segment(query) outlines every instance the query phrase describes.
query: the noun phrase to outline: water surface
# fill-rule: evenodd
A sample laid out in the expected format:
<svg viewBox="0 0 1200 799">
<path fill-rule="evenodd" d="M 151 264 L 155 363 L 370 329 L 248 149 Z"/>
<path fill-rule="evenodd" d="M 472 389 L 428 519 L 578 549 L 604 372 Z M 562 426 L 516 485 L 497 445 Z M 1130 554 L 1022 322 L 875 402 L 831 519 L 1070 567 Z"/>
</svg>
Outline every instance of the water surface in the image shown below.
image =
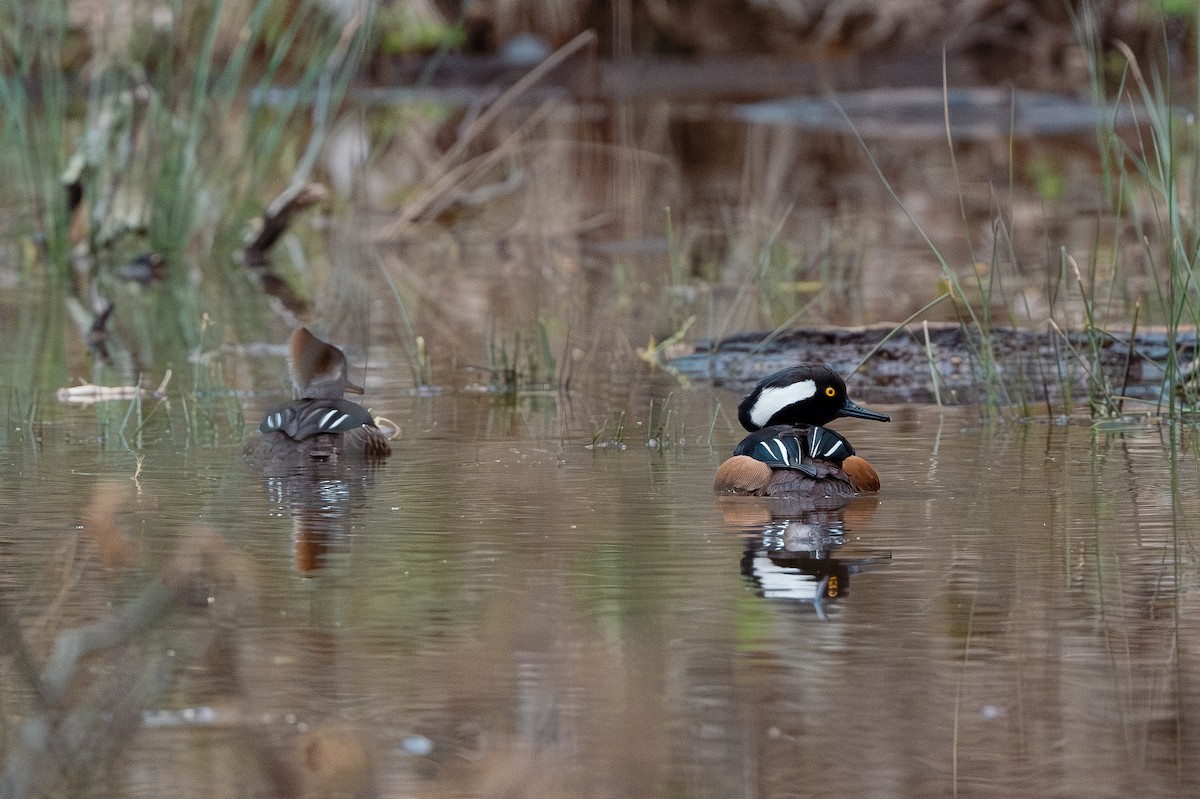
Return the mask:
<svg viewBox="0 0 1200 799">
<path fill-rule="evenodd" d="M 0 526 L 5 602 L 38 664 L 62 630 L 110 617 L 160 576 L 191 575 L 186 601 L 139 633 L 87 660 L 58 711 L 83 726 L 140 698 L 128 737 L 76 777 L 93 795 L 158 796 L 337 795 L 333 788 L 382 796 L 762 796 L 875 795 L 1191 796 L 1197 790 L 1198 624 L 1189 608 L 1196 590 L 1197 471 L 1192 436 L 1151 425 L 1105 435 L 1085 424 L 986 422 L 977 410 L 895 406 L 891 425 L 846 420 L 837 425 L 876 466 L 885 484 L 879 496 L 855 500 L 838 519 L 786 518 L 764 501 L 721 502 L 710 493 L 711 475 L 739 437 L 727 419 L 734 396 L 708 388 L 674 389 L 667 446 L 646 447 L 646 402 L 666 386 L 640 386 L 619 442 L 602 406 L 581 396 L 504 402 L 466 392 L 419 399 L 369 386 L 369 402 L 404 428 L 391 461 L 378 470 L 335 478 L 265 479 L 240 464 L 237 446 L 189 446 L 170 434 L 145 443 L 139 476 L 133 451 L 96 444 L 94 410 L 64 409 L 37 442 L 11 422 L 0 451 L 7 518 Z M 10 659 L 3 691 L 9 763 L 36 770 L 11 741 L 41 710 Z M 125 560 L 104 558 L 105 518 L 132 542 Z M 832 523 L 842 534 L 815 544 L 800 523 Z"/>
</svg>

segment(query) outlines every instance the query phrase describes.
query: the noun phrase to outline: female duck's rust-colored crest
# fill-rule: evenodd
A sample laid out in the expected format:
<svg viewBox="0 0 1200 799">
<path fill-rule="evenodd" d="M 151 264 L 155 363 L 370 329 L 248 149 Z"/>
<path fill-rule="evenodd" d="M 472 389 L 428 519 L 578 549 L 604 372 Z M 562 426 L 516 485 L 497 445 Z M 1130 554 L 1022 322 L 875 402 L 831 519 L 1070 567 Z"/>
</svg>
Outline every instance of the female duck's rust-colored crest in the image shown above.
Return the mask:
<svg viewBox="0 0 1200 799">
<path fill-rule="evenodd" d="M 341 349 L 318 338 L 305 327 L 299 327 L 291 336 L 289 342 L 289 368 L 298 398 L 341 398 L 344 393 L 363 394 L 364 388 L 352 383 L 348 377 L 348 363 Z"/>
</svg>

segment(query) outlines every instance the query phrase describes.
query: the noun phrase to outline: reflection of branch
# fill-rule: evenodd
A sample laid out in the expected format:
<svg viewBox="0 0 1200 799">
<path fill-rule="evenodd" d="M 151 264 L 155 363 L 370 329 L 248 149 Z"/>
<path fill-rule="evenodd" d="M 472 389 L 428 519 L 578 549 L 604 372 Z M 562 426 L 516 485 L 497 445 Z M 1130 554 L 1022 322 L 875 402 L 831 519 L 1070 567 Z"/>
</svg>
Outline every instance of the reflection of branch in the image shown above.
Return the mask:
<svg viewBox="0 0 1200 799">
<path fill-rule="evenodd" d="M 36 666 L 30 656 L 19 622 L 6 601 L 0 595 L 0 652 L 6 652 L 12 654 L 20 671 L 38 695 L 44 697 L 45 693 Z"/>
<path fill-rule="evenodd" d="M 342 795 L 374 796 L 375 752 L 372 736 L 352 726 L 326 723 L 299 734 L 280 734 L 249 709 L 239 671 L 237 624 L 243 617 L 255 580 L 249 563 L 215 531 L 197 526 L 162 565 L 160 575 L 144 586 L 138 595 L 99 620 L 57 633 L 42 667 L 27 646 L 20 618 L 0 582 L 0 655 L 13 656 L 14 672 L 27 681 L 18 690 L 34 694 L 17 730 L 5 736 L 11 742 L 5 752 L 0 795 L 4 799 L 30 799 L 42 796 L 89 795 L 140 730 L 149 727 L 147 710 L 159 706 L 175 675 L 192 664 L 206 670 L 209 690 L 232 703 L 219 703 L 217 708 L 229 708 L 218 721 L 198 721 L 168 709 L 156 714 L 189 729 L 218 723 L 236 747 L 257 764 L 270 788 L 265 794 L 280 797 Z M 109 485 L 97 493 L 111 503 L 91 510 L 95 518 L 120 512 Z M 87 523 L 92 527 L 117 523 L 109 517 Z M 168 655 L 169 648 L 179 653 L 182 633 L 184 657 Z M 179 629 L 177 621 L 195 620 Z"/>
<path fill-rule="evenodd" d="M 175 597 L 175 591 L 156 579 L 139 596 L 116 612 L 113 616 L 93 624 L 60 633 L 56 638 L 52 653 L 42 673 L 42 695 L 48 705 L 58 705 L 76 674 L 79 660 L 95 652 L 114 648 L 125 643 L 142 632 L 167 612 Z"/>
<path fill-rule="evenodd" d="M 19 799 L 42 791 L 47 780 L 86 775 L 116 751 L 134 732 L 143 709 L 168 685 L 171 670 L 161 657 L 143 661 L 141 655 L 128 648 L 118 653 L 114 667 L 93 687 L 94 701 L 80 701 L 68 709 L 62 704 L 79 675 L 81 661 L 85 656 L 125 645 L 163 616 L 173 605 L 178 592 L 156 579 L 137 597 L 107 619 L 59 634 L 45 667 L 39 676 L 25 649 L 17 621 L 6 609 L 0 608 L 1 622 L 9 646 L 17 648 L 17 660 L 40 698 L 25 720 L 16 742 L 8 754 L 3 781 L 3 795 L 9 799 Z"/>
<path fill-rule="evenodd" d="M 328 197 L 328 190 L 322 185 L 316 182 L 294 186 L 286 190 L 269 205 L 263 215 L 259 234 L 249 241 L 243 251 L 243 262 L 249 268 L 269 268 L 268 253 L 289 226 L 300 211 L 326 201 Z"/>
<path fill-rule="evenodd" d="M 279 273 L 272 268 L 269 257 L 270 251 L 301 211 L 326 201 L 329 195 L 328 190 L 319 183 L 312 182 L 293 186 L 286 190 L 270 204 L 262 216 L 260 229 L 256 235 L 248 241 L 242 252 L 242 264 L 259 279 L 260 285 L 267 294 L 278 299 L 289 312 L 301 317 L 309 311 L 309 302 L 292 289 Z"/>
</svg>

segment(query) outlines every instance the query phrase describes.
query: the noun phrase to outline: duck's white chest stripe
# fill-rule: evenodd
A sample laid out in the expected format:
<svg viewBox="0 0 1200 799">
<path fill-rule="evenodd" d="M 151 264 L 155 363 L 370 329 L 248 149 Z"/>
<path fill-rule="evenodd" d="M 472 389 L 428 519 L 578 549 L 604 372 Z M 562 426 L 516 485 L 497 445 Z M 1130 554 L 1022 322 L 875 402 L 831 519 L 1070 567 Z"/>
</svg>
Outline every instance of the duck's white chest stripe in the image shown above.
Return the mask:
<svg viewBox="0 0 1200 799">
<path fill-rule="evenodd" d="M 780 410 L 789 405 L 813 397 L 816 392 L 816 382 L 810 379 L 790 384 L 785 386 L 764 388 L 754 404 L 750 417 L 757 426 L 762 427 Z"/>
</svg>

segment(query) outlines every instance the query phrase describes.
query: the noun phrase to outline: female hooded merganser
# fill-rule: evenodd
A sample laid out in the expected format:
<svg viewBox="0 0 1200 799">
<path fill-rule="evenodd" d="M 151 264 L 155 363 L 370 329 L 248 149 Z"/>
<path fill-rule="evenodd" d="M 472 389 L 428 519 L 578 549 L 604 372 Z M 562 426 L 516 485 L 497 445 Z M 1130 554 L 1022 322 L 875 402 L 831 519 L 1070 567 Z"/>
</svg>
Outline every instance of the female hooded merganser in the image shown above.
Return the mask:
<svg viewBox="0 0 1200 799">
<path fill-rule="evenodd" d="M 391 453 L 388 438 L 363 406 L 343 398 L 343 393 L 364 394 L 364 388 L 349 382 L 346 358 L 340 349 L 320 339 L 301 326 L 292 335 L 289 342 L 289 368 L 298 399 L 267 415 L 258 428 L 262 435 L 248 443 L 244 455 L 254 461 L 331 462 L 342 460 L 372 461 L 385 458 Z"/>
<path fill-rule="evenodd" d="M 751 434 L 741 441 L 730 458 L 719 467 L 714 482 L 715 491 L 740 495 L 844 500 L 862 491 L 877 491 L 880 485 L 878 475 L 868 462 L 856 455 L 846 438 L 822 425 L 842 416 L 887 421 L 891 417 L 857 405 L 848 398 L 844 381 L 825 364 L 807 363 L 777 372 L 763 379 L 739 405 L 738 419 Z"/>
</svg>

